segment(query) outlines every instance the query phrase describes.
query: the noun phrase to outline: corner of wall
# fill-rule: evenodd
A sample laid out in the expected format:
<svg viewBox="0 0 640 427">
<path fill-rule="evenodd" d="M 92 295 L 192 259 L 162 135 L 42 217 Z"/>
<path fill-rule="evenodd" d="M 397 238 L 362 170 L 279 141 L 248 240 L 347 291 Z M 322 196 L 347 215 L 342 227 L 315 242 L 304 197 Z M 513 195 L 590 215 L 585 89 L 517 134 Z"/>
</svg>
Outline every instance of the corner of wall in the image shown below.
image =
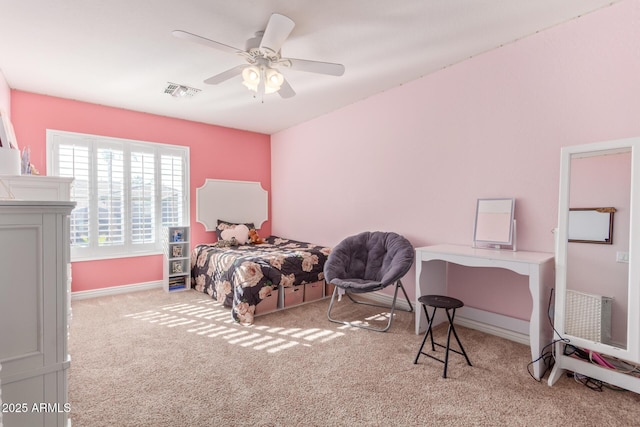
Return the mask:
<svg viewBox="0 0 640 427">
<path fill-rule="evenodd" d="M 6 112 L 6 113 L 10 119 L 11 112 L 10 110 L 11 104 L 11 90 L 1 69 L 0 70 L 0 110 Z"/>
</svg>

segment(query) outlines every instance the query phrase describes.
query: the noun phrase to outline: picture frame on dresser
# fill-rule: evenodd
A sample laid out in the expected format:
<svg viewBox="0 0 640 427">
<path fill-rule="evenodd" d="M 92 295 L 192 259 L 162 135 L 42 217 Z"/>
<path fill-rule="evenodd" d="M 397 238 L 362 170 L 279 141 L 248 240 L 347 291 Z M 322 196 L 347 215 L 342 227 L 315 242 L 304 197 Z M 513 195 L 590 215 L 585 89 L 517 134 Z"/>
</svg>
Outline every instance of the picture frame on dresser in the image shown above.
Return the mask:
<svg viewBox="0 0 640 427">
<path fill-rule="evenodd" d="M 14 130 L 8 115 L 5 110 L 0 110 L 0 148 L 14 149 L 19 150 L 19 147 L 16 139 Z"/>
</svg>

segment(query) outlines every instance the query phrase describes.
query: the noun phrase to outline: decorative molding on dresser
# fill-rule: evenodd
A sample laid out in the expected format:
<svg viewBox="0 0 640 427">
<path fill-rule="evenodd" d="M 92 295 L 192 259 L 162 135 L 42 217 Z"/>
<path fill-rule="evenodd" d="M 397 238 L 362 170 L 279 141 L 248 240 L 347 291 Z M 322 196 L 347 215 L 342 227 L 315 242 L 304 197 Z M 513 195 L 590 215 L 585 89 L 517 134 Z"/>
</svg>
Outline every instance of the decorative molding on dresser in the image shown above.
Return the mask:
<svg viewBox="0 0 640 427">
<path fill-rule="evenodd" d="M 0 175 L 0 199 L 33 200 L 44 200 L 49 201 L 53 200 L 66 201 L 70 201 L 70 196 L 71 186 L 74 178 L 66 177 L 45 176 L 35 175 Z"/>
</svg>

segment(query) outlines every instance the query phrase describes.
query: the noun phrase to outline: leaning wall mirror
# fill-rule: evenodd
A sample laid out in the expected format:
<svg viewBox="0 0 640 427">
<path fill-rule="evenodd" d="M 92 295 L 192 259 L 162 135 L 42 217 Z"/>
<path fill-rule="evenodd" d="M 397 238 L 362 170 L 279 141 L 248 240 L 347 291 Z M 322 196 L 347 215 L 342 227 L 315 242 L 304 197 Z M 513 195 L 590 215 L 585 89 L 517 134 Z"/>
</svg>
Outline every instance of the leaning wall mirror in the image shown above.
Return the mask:
<svg viewBox="0 0 640 427">
<path fill-rule="evenodd" d="M 571 208 L 569 212 L 568 237 L 568 242 L 585 243 L 608 244 L 613 244 L 613 220 L 616 209 L 612 207 L 603 207 L 601 208 Z"/>
<path fill-rule="evenodd" d="M 617 369 L 606 366 L 609 360 L 625 361 L 634 365 L 640 363 L 640 265 L 638 258 L 640 250 L 640 188 L 640 137 L 561 148 L 560 195 L 558 209 L 558 227 L 556 235 L 556 267 L 554 325 L 556 336 L 554 367 L 549 377 L 549 385 L 561 378 L 564 370 L 581 374 L 640 393 L 640 380 L 627 369 Z M 577 358 L 564 351 L 576 348 L 596 352 L 600 360 L 599 364 Z M 585 214 L 573 209 L 577 207 L 602 206 L 603 201 L 615 208 L 615 212 L 590 212 L 585 218 L 575 219 Z M 571 241 L 575 239 L 604 242 L 608 244 L 576 244 Z M 577 220 L 586 224 L 581 230 L 575 231 Z"/>
<path fill-rule="evenodd" d="M 562 149 L 561 192 L 559 211 L 559 230 L 556 253 L 557 272 L 556 283 L 556 329 L 574 345 L 630 360 L 637 361 L 640 353 L 637 310 L 638 292 L 637 266 L 631 259 L 634 252 L 632 246 L 637 243 L 633 237 L 634 216 L 638 215 L 638 199 L 634 193 L 638 186 L 633 182 L 639 178 L 633 171 L 637 166 L 636 151 L 640 145 L 637 140 L 618 140 L 584 146 L 566 147 Z M 600 204 L 603 200 L 607 200 L 608 208 Z M 575 244 L 585 242 L 598 244 L 593 245 Z M 596 207 L 576 209 L 587 206 Z"/>
<path fill-rule="evenodd" d="M 515 198 L 497 198 L 495 199 L 478 199 L 477 203 L 474 230 L 474 247 L 483 246 L 487 246 L 499 249 L 505 246 L 511 246 L 515 251 L 515 223 L 514 219 L 515 203 Z"/>
</svg>

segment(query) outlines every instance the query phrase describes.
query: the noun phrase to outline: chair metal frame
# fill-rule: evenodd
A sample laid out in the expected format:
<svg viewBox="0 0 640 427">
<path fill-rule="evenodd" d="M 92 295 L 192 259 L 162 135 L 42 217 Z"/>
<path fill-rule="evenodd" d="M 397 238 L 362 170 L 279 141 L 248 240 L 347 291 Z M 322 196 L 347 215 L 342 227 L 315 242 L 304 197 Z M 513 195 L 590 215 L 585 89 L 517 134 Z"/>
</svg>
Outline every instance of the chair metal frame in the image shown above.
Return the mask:
<svg viewBox="0 0 640 427">
<path fill-rule="evenodd" d="M 390 329 L 395 309 L 402 311 L 409 312 L 413 312 L 413 306 L 403 285 L 400 279 L 398 279 L 395 284 L 395 289 L 393 299 L 391 305 L 379 304 L 354 299 L 351 295 L 354 292 L 344 291 L 347 296 L 353 303 L 377 307 L 390 309 L 388 322 L 386 326 L 382 328 L 377 328 L 364 324 L 354 323 L 354 321 L 350 321 L 335 319 L 331 317 L 331 312 L 337 295 L 339 291 L 339 287 L 337 285 L 334 289 L 327 313 L 327 317 L 329 321 L 369 330 L 380 332 L 385 332 Z M 409 306 L 409 310 L 402 308 L 396 307 L 398 291 L 399 287 L 401 289 Z M 364 292 L 355 292 L 356 293 L 366 293 L 376 291 L 384 288 L 380 288 Z"/>
</svg>

